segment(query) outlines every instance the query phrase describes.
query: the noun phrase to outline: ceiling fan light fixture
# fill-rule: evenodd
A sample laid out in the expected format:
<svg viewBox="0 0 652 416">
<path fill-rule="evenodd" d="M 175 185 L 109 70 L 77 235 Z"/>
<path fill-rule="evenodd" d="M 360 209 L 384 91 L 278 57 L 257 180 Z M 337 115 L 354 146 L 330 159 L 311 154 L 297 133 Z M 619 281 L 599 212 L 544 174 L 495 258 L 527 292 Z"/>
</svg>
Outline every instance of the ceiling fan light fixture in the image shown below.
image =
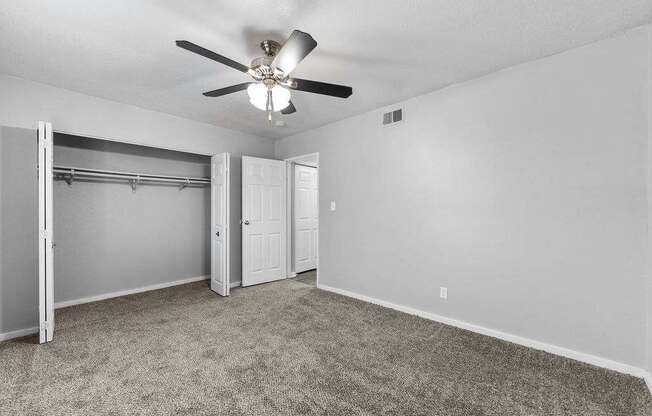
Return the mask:
<svg viewBox="0 0 652 416">
<path fill-rule="evenodd" d="M 272 122 L 272 111 L 287 115 L 296 113 L 297 109 L 290 99 L 290 90 L 300 91 L 340 98 L 348 98 L 353 92 L 352 88 L 347 86 L 289 77 L 300 62 L 310 54 L 317 44 L 310 34 L 295 29 L 283 44 L 272 40 L 265 40 L 261 43 L 261 47 L 265 54 L 252 60 L 250 67 L 245 65 L 186 40 L 176 40 L 176 46 L 249 75 L 254 82 L 246 82 L 209 91 L 202 93 L 207 97 L 220 97 L 247 89 L 250 102 L 253 106 L 267 113 L 267 119 Z"/>
<path fill-rule="evenodd" d="M 255 83 L 248 86 L 247 91 L 251 104 L 255 107 L 263 111 L 267 111 L 267 96 L 268 88 L 262 83 Z M 272 94 L 273 109 L 275 112 L 283 110 L 289 105 L 291 96 L 289 90 L 279 85 L 275 85 L 271 90 Z"/>
</svg>

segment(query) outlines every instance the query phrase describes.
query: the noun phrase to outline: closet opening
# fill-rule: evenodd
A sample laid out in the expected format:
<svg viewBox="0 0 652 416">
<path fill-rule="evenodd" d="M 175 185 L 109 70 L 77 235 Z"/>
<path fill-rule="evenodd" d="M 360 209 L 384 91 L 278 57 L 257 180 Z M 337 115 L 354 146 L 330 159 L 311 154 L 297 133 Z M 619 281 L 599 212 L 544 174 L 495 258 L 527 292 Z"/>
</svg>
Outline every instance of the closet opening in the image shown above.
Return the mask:
<svg viewBox="0 0 652 416">
<path fill-rule="evenodd" d="M 41 316 L 41 330 L 49 333 L 40 342 L 51 341 L 54 330 L 54 309 L 62 308 L 157 289 L 191 283 L 205 286 L 223 296 L 229 295 L 229 154 L 204 155 L 54 132 L 48 123 L 39 123 L 39 176 L 44 182 L 39 188 L 39 218 L 44 218 L 39 235 L 39 244 L 45 260 L 38 268 L 44 270 L 38 284 L 45 288 L 39 299 L 45 313 Z"/>
</svg>

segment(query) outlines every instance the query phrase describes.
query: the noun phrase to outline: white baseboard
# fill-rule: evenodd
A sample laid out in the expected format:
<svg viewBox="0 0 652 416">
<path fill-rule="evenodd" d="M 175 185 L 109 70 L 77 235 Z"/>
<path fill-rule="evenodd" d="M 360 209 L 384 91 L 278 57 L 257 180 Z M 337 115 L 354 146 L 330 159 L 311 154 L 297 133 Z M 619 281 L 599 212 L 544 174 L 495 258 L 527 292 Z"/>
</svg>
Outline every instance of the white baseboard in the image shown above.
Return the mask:
<svg viewBox="0 0 652 416">
<path fill-rule="evenodd" d="M 648 372 L 645 376 L 644 379 L 646 383 L 647 387 L 650 392 L 651 395 L 652 393 L 652 374 Z"/>
<path fill-rule="evenodd" d="M 236 282 L 231 282 L 230 284 L 230 288 L 240 287 L 241 285 L 241 281 L 234 281 Z"/>
<path fill-rule="evenodd" d="M 601 357 L 534 340 L 454 319 L 427 312 L 413 308 L 377 299 L 345 290 L 324 285 L 318 283 L 317 288 L 392 309 L 420 317 L 477 333 L 550 353 L 622 373 L 645 379 L 649 386 L 652 386 L 652 382 L 647 371 L 640 368 Z"/>
<path fill-rule="evenodd" d="M 30 328 L 26 328 L 18 330 L 2 333 L 0 333 L 0 342 L 16 338 L 18 338 L 38 333 L 39 327 L 32 327 Z"/>
<path fill-rule="evenodd" d="M 170 282 L 166 282 L 147 286 L 133 289 L 108 293 L 89 297 L 59 302 L 55 302 L 54 307 L 56 309 L 99 301 L 117 297 L 119 297 L 139 293 L 176 286 L 209 279 L 211 277 L 206 275 L 202 276 L 194 277 Z"/>
<path fill-rule="evenodd" d="M 186 284 L 210 279 L 210 276 L 206 275 L 157 284 L 128 290 L 113 292 L 95 296 L 71 300 L 59 302 L 56 302 L 54 306 L 56 309 L 104 300 L 112 298 L 134 294 Z M 33 334 L 38 332 L 38 327 L 33 327 L 4 333 L 0 333 L 0 342 Z M 241 281 L 229 283 L 231 288 L 241 286 Z"/>
</svg>

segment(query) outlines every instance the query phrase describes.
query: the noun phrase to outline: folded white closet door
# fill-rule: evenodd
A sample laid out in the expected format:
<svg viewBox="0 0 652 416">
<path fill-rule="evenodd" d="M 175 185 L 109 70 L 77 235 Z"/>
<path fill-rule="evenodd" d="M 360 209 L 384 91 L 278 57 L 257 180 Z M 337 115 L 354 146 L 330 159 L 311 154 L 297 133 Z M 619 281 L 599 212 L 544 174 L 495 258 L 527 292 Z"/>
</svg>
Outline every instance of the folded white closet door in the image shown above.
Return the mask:
<svg viewBox="0 0 652 416">
<path fill-rule="evenodd" d="M 229 296 L 229 245 L 230 241 L 229 236 L 229 206 L 230 199 L 229 195 L 230 155 L 226 153 L 216 155 L 212 156 L 211 161 L 211 289 L 222 296 Z"/>
<path fill-rule="evenodd" d="M 38 216 L 39 230 L 38 241 L 39 261 L 38 268 L 39 304 L 39 343 L 52 342 L 54 330 L 54 297 L 53 238 L 53 139 L 52 124 L 44 122 L 39 122 L 37 135 L 38 145 Z"/>
<path fill-rule="evenodd" d="M 295 271 L 298 273 L 317 268 L 318 238 L 318 172 L 317 168 L 296 164 L 294 174 L 295 189 L 294 202 L 294 245 Z"/>
<path fill-rule="evenodd" d="M 242 156 L 242 244 L 243 248 L 242 259 L 242 285 L 246 286 L 283 279 L 287 277 L 286 246 L 287 231 L 286 226 L 286 169 L 284 161 L 266 159 Z"/>
</svg>

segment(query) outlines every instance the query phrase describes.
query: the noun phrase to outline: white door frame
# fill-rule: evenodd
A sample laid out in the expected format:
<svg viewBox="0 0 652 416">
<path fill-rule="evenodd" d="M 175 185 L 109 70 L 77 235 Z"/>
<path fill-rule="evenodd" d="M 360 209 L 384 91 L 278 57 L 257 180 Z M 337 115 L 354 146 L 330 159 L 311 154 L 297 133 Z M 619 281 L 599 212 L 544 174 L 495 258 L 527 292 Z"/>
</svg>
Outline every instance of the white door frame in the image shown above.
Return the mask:
<svg viewBox="0 0 652 416">
<path fill-rule="evenodd" d="M 294 181 L 294 165 L 299 161 L 309 157 L 315 157 L 317 161 L 318 177 L 317 194 L 318 192 L 318 236 L 320 236 L 321 211 L 319 208 L 319 201 L 321 176 L 319 173 L 319 152 L 314 152 L 284 159 L 286 162 L 286 167 L 288 174 L 286 175 L 287 185 L 287 231 L 287 269 L 289 278 L 296 277 L 296 273 L 294 269 L 292 238 L 293 217 Z M 321 256 L 317 254 L 317 261 L 316 284 L 319 285 L 319 277 L 320 273 L 319 260 Z M 318 254 L 322 244 L 317 244 Z"/>
</svg>

